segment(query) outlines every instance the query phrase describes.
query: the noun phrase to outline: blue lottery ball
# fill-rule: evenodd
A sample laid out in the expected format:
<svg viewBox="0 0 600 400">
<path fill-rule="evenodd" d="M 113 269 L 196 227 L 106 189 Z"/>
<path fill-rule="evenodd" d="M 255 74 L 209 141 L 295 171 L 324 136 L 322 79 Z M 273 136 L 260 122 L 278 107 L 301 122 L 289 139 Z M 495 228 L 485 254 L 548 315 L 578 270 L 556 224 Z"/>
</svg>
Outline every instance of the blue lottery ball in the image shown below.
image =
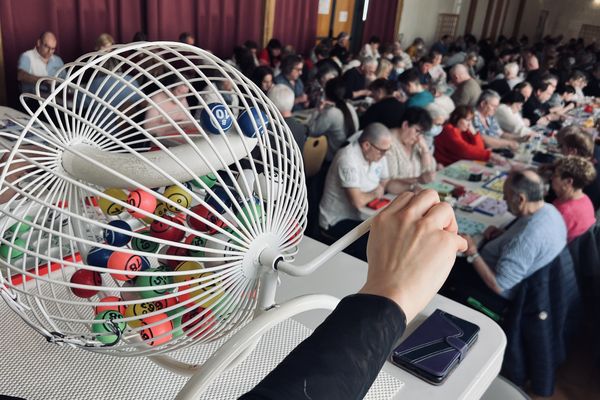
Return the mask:
<svg viewBox="0 0 600 400">
<path fill-rule="evenodd" d="M 151 268 L 151 266 L 150 262 L 146 257 L 142 256 L 140 256 L 140 257 L 142 261 L 141 266 L 141 270 L 144 271 L 145 271 Z"/>
<path fill-rule="evenodd" d="M 249 111 L 247 110 L 241 113 L 237 120 L 238 124 L 242 131 L 245 136 L 252 138 L 256 137 L 257 132 L 261 135 L 263 134 L 266 127 L 269 123 L 267 116 L 264 112 L 260 111 L 262 115 L 262 119 L 265 125 L 261 122 L 261 118 L 259 116 L 259 110 L 253 107 Z M 252 121 L 255 121 L 258 130 L 255 129 Z"/>
<path fill-rule="evenodd" d="M 99 248 L 92 248 L 87 256 L 86 261 L 88 265 L 106 268 L 109 259 L 113 252 L 107 249 Z"/>
<path fill-rule="evenodd" d="M 131 236 L 120 232 L 114 231 L 110 229 L 104 229 L 104 238 L 107 244 L 119 247 L 124 246 L 130 242 Z M 127 222 L 120 220 L 110 221 L 108 225 L 118 228 L 131 232 L 131 227 Z"/>
<path fill-rule="evenodd" d="M 215 209 L 215 211 L 222 215 L 225 211 L 225 208 L 219 204 L 216 198 L 218 198 L 224 203 L 226 207 L 231 208 L 232 204 L 233 204 L 232 200 L 223 188 L 219 187 L 215 187 L 217 188 L 212 188 L 214 195 L 206 199 L 206 203 Z M 231 189 L 230 190 L 235 196 L 235 192 Z"/>
<path fill-rule="evenodd" d="M 221 128 L 224 132 L 231 128 L 233 121 L 228 111 L 226 106 L 220 103 L 210 103 L 207 109 L 202 109 L 200 118 L 202 125 L 206 130 L 213 134 L 220 134 L 219 128 Z"/>
</svg>

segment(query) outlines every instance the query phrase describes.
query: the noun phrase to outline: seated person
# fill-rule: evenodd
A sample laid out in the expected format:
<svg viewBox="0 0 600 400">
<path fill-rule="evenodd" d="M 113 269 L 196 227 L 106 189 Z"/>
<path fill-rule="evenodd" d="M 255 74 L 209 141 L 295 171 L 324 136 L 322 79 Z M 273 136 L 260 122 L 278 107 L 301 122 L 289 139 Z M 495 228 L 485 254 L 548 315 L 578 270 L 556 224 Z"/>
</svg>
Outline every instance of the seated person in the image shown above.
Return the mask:
<svg viewBox="0 0 600 400">
<path fill-rule="evenodd" d="M 56 36 L 51 32 L 43 32 L 37 40 L 34 48 L 25 52 L 20 55 L 18 62 L 17 80 L 20 84 L 21 93 L 35 93 L 35 85 L 40 78 L 46 77 L 57 76 L 59 70 L 64 64 L 61 58 L 55 54 L 57 43 Z"/>
<path fill-rule="evenodd" d="M 432 68 L 434 64 L 434 59 L 433 55 L 426 55 L 420 59 L 418 64 L 417 71 L 419 75 L 419 80 L 421 84 L 424 88 L 429 89 L 432 83 L 433 79 L 429 72 Z"/>
<path fill-rule="evenodd" d="M 381 79 L 379 78 L 388 79 L 393 69 L 393 65 L 391 61 L 384 58 L 380 58 L 378 64 L 375 75 L 376 79 Z"/>
<path fill-rule="evenodd" d="M 365 207 L 370 202 L 383 196 L 389 176 L 385 154 L 390 150 L 392 143 L 392 136 L 390 132 L 383 124 L 373 123 L 366 127 L 356 142 L 351 143 L 338 151 L 327 173 L 323 195 L 319 207 L 319 225 L 326 235 L 338 239 L 362 222 L 359 209 Z M 349 253 L 362 259 L 366 258 L 366 248 L 367 236 L 365 235 L 348 248 Z"/>
<path fill-rule="evenodd" d="M 486 148 L 482 137 L 475 129 L 472 123 L 474 114 L 474 110 L 468 106 L 458 106 L 452 113 L 448 121 L 444 126 L 441 134 L 434 139 L 435 150 L 434 155 L 437 162 L 445 166 L 449 165 L 460 160 L 468 160 L 491 161 L 500 164 L 505 163 L 505 159 Z"/>
<path fill-rule="evenodd" d="M 583 88 L 583 92 L 585 96 L 596 97 L 600 97 L 600 62 L 596 62 L 596 64 L 592 68 L 590 72 L 589 81 L 587 85 Z"/>
<path fill-rule="evenodd" d="M 575 156 L 568 156 L 557 161 L 555 165 L 551 183 L 552 188 L 557 197 L 553 204 L 563 216 L 567 229 L 567 240 L 569 242 L 587 231 L 595 222 L 595 214 L 594 207 L 589 197 L 583 192 L 583 188 L 587 186 L 593 182 L 596 176 L 596 170 L 591 162 L 581 157 Z"/>
<path fill-rule="evenodd" d="M 566 245 L 567 231 L 563 218 L 554 206 L 544 202 L 544 183 L 538 174 L 532 170 L 512 171 L 504 184 L 504 196 L 510 212 L 518 219 L 504 231 L 495 227 L 489 227 L 483 235 L 489 240 L 482 249 L 480 253 L 472 237 L 463 234 L 468 243 L 468 248 L 465 254 L 473 269 L 455 268 L 456 274 L 453 279 L 461 275 L 478 275 L 482 287 L 486 287 L 492 296 L 497 295 L 506 300 L 512 299 L 518 284 L 556 258 Z M 464 282 L 475 282 L 465 277 Z"/>
<path fill-rule="evenodd" d="M 522 107 L 525 101 L 523 95 L 516 91 L 511 91 L 502 98 L 502 102 L 495 113 L 495 117 L 501 130 L 516 137 L 528 136 L 534 133 L 528 128 L 528 121 L 524 120 L 521 114 Z"/>
<path fill-rule="evenodd" d="M 324 99 L 325 101 L 325 86 L 328 81 L 338 76 L 338 71 L 334 66 L 329 63 L 317 63 L 315 67 L 316 72 L 313 77 L 306 86 L 306 91 L 309 102 L 309 108 L 319 107 Z"/>
<path fill-rule="evenodd" d="M 294 104 L 294 93 L 288 86 L 280 84 L 275 84 L 268 93 L 269 98 L 282 115 L 291 132 L 294 139 L 302 152 L 303 148 L 309 133 L 308 127 L 300 122 L 293 116 L 291 111 Z"/>
<path fill-rule="evenodd" d="M 428 72 L 432 80 L 431 84 L 441 84 L 445 85 L 447 82 L 447 75 L 442 65 L 443 54 L 439 52 L 439 50 L 432 49 L 431 54 L 431 58 L 432 66 Z"/>
<path fill-rule="evenodd" d="M 576 94 L 575 90 L 572 86 L 568 85 L 560 85 L 556 90 L 550 101 L 551 107 L 550 112 L 561 116 L 565 115 L 576 106 L 575 99 Z"/>
<path fill-rule="evenodd" d="M 378 50 L 381 44 L 381 39 L 377 36 L 370 36 L 369 42 L 364 45 L 359 54 L 361 58 L 367 57 L 371 57 L 378 60 L 381 56 Z"/>
<path fill-rule="evenodd" d="M 319 108 L 313 114 L 308 123 L 309 128 L 314 136 L 325 135 L 328 141 L 326 162 L 331 162 L 337 152 L 349 138 L 353 134 L 358 130 L 358 119 L 354 107 L 345 100 L 345 86 L 341 77 L 336 77 L 328 81 L 325 86 L 325 99 Z"/>
<path fill-rule="evenodd" d="M 439 106 L 443 108 L 446 112 L 448 114 L 452 113 L 456 107 L 451 97 L 446 94 L 448 90 L 448 86 L 443 83 L 437 83 L 432 86 L 431 90 L 434 97 L 434 103 Z"/>
<path fill-rule="evenodd" d="M 573 100 L 577 103 L 582 103 L 585 101 L 585 97 L 584 90 L 588 83 L 587 79 L 587 75 L 583 72 L 578 70 L 574 70 L 570 76 L 566 84 L 572 86 L 575 90 L 575 95 Z"/>
<path fill-rule="evenodd" d="M 432 125 L 430 129 L 423 134 L 428 146 L 429 151 L 433 156 L 435 147 L 434 142 L 435 138 L 441 134 L 444 126 L 448 120 L 450 115 L 449 114 L 444 107 L 441 106 L 434 102 L 428 105 L 425 109 L 428 113 L 432 121 Z"/>
<path fill-rule="evenodd" d="M 284 84 L 291 88 L 294 92 L 295 96 L 294 108 L 293 111 L 297 111 L 305 108 L 308 104 L 308 97 L 304 91 L 304 86 L 302 81 L 300 78 L 303 68 L 303 60 L 299 55 L 291 55 L 285 56 L 281 63 L 281 73 L 275 77 L 274 82 L 278 84 Z"/>
<path fill-rule="evenodd" d="M 481 94 L 481 88 L 478 82 L 473 78 L 471 76 L 467 67 L 463 64 L 455 64 L 450 71 L 449 75 L 452 82 L 456 88 L 451 97 L 456 106 L 463 105 L 467 105 L 475 107 Z"/>
<path fill-rule="evenodd" d="M 516 140 L 516 136 L 502 131 L 495 117 L 496 111 L 500 104 L 500 96 L 496 92 L 489 90 L 484 90 L 477 102 L 477 106 L 474 115 L 473 124 L 476 130 L 481 134 L 486 145 L 486 147 L 494 149 L 501 148 L 508 148 L 514 150 L 518 149 L 519 146 Z"/>
<path fill-rule="evenodd" d="M 398 78 L 398 82 L 401 88 L 406 94 L 408 97 L 406 104 L 407 108 L 414 107 L 418 107 L 423 108 L 434 101 L 434 97 L 421 83 L 418 70 L 413 68 L 402 73 Z"/>
<path fill-rule="evenodd" d="M 260 89 L 263 93 L 267 94 L 273 85 L 274 75 L 272 68 L 268 66 L 260 66 L 255 68 L 252 75 L 251 79 Z"/>
<path fill-rule="evenodd" d="M 559 116 L 555 114 L 550 113 L 550 107 L 548 101 L 554 92 L 553 86 L 545 82 L 539 81 L 533 85 L 533 92 L 523 107 L 523 117 L 528 119 L 532 125 L 547 126 L 550 122 L 559 120 Z"/>
<path fill-rule="evenodd" d="M 404 115 L 400 127 L 391 129 L 393 138 L 391 147 L 386 156 L 390 180 L 386 188 L 388 192 L 396 194 L 408 191 L 413 191 L 418 183 L 426 184 L 432 181 L 435 175 L 435 162 L 423 134 L 431 129 L 432 121 L 427 111 L 421 108 L 408 108 Z"/>
<path fill-rule="evenodd" d="M 369 85 L 369 89 L 371 92 L 371 96 L 375 102 L 365 112 L 360 119 L 360 124 L 362 128 L 374 122 L 379 122 L 385 125 L 389 128 L 405 113 L 405 107 L 404 103 L 400 102 L 395 95 L 396 87 L 394 83 L 386 79 L 381 78 L 376 80 Z"/>
<path fill-rule="evenodd" d="M 371 57 L 365 57 L 362 61 L 361 65 L 353 68 L 345 72 L 342 76 L 345 83 L 346 91 L 346 97 L 353 100 L 362 99 L 371 94 L 367 88 L 370 82 L 375 80 L 375 75 L 378 64 L 377 60 Z"/>
<path fill-rule="evenodd" d="M 509 63 L 504 66 L 504 77 L 493 81 L 487 86 L 487 89 L 492 90 L 496 92 L 502 97 L 506 96 L 514 87 L 520 80 L 518 76 L 519 68 L 518 64 L 513 62 L 514 63 Z"/>
<path fill-rule="evenodd" d="M 106 33 L 103 33 L 96 39 L 95 48 L 93 48 L 97 51 L 107 51 L 111 46 L 115 44 L 115 40 L 114 39 L 110 34 Z"/>
<path fill-rule="evenodd" d="M 161 82 L 169 91 L 161 91 L 155 94 L 150 97 L 149 107 L 145 114 L 144 128 L 153 136 L 158 137 L 171 136 L 181 136 L 173 124 L 180 127 L 184 130 L 194 127 L 194 122 L 189 110 L 189 106 L 186 98 L 189 93 L 189 89 L 187 85 L 181 82 L 177 82 L 176 77 L 170 74 L 168 78 L 163 78 Z M 179 140 L 169 144 L 183 143 L 183 140 Z M 173 120 L 173 122 L 169 122 L 169 118 Z"/>
</svg>

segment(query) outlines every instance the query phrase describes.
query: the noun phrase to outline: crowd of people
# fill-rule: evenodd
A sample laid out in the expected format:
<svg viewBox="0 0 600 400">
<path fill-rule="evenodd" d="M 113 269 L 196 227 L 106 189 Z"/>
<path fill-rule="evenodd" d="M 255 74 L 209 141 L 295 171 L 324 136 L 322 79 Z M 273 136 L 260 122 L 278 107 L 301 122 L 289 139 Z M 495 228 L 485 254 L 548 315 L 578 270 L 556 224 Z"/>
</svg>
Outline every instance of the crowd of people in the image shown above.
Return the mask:
<svg viewBox="0 0 600 400">
<path fill-rule="evenodd" d="M 536 43 L 530 43 L 527 37 L 476 40 L 471 34 L 454 39 L 446 35 L 428 48 L 423 40 L 417 39 L 405 50 L 400 42 L 384 43 L 376 36 L 371 37 L 356 56 L 350 52 L 349 35 L 342 33 L 334 39 L 324 39 L 307 54 L 302 55 L 273 37 L 262 51 L 251 39 L 235 48 L 229 62 L 256 84 L 280 110 L 301 150 L 308 136 L 326 136 L 328 141 L 327 153 L 321 172 L 322 183 L 317 201 L 308 206 L 318 209 L 318 221 L 309 221 L 322 238 L 337 239 L 361 223 L 360 210 L 386 193 L 401 195 L 418 191 L 419 186 L 433 181 L 438 170 L 459 160 L 483 161 L 507 169 L 515 152 L 542 131 L 555 132 L 561 155 L 555 163 L 535 169 L 512 171 L 505 184 L 504 195 L 509 211 L 517 217 L 517 222 L 504 229 L 491 227 L 484 234 L 487 244 L 480 251 L 472 237 L 464 235 L 466 260 L 474 268 L 460 271 L 466 282 L 473 282 L 500 304 L 510 301 L 519 283 L 552 261 L 566 245 L 587 231 L 595 222 L 595 215 L 600 205 L 600 154 L 590 131 L 574 125 L 562 126 L 569 112 L 600 95 L 600 45 L 561 37 L 547 37 Z M 46 31 L 36 42 L 34 49 L 24 52 L 19 60 L 18 80 L 23 92 L 31 91 L 39 77 L 55 75 L 63 61 L 54 54 L 58 42 L 52 33 Z M 349 247 L 349 253 L 367 260 L 367 236 Z M 114 43 L 108 34 L 98 38 L 97 50 Z M 195 38 L 184 32 L 179 39 L 192 45 Z M 297 118 L 299 112 L 308 117 L 304 123 Z M 176 96 L 185 97 L 187 93 L 177 92 Z M 149 124 L 147 130 L 159 129 Z"/>
</svg>

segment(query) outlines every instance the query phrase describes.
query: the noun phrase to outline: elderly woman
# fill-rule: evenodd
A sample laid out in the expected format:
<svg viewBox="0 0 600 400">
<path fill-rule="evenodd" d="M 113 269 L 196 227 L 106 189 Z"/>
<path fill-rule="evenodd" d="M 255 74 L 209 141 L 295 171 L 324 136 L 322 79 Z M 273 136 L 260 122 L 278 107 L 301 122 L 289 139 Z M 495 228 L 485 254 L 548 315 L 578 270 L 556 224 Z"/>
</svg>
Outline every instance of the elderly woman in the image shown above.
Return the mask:
<svg viewBox="0 0 600 400">
<path fill-rule="evenodd" d="M 429 114 L 432 121 L 432 125 L 430 129 L 423 134 L 426 141 L 428 145 L 429 150 L 433 155 L 434 151 L 434 141 L 437 136 L 441 133 L 445 124 L 449 118 L 449 114 L 445 108 L 434 102 L 426 106 L 425 109 Z"/>
<path fill-rule="evenodd" d="M 481 134 L 486 146 L 493 149 L 500 148 L 508 148 L 514 150 L 518 149 L 518 143 L 515 139 L 517 137 L 502 131 L 495 116 L 496 111 L 500 104 L 500 96 L 496 92 L 489 90 L 484 90 L 477 101 L 477 106 L 474 114 L 473 123 L 476 130 Z"/>
<path fill-rule="evenodd" d="M 506 96 L 516 85 L 522 81 L 519 77 L 519 68 L 518 64 L 513 62 L 514 63 L 509 63 L 504 66 L 504 77 L 493 81 L 488 85 L 487 89 L 495 91 L 502 97 Z"/>
<path fill-rule="evenodd" d="M 448 121 L 444 126 L 441 134 L 434 139 L 435 148 L 434 156 L 437 162 L 443 165 L 448 165 L 460 160 L 468 160 L 491 161 L 502 165 L 505 161 L 502 157 L 495 154 L 485 147 L 484 141 L 481 134 L 475 130 L 472 124 L 474 114 L 474 110 L 469 106 L 458 106 L 452 113 Z"/>
<path fill-rule="evenodd" d="M 316 69 L 317 69 L 315 76 L 309 81 L 306 87 L 306 91 L 309 102 L 309 108 L 319 107 L 321 103 L 325 98 L 324 91 L 325 86 L 328 81 L 338 76 L 339 74 L 338 70 L 330 63 L 317 63 Z"/>
<path fill-rule="evenodd" d="M 528 121 L 524 120 L 521 113 L 522 107 L 525 101 L 524 97 L 521 93 L 514 91 L 510 92 L 502 98 L 502 102 L 496 112 L 495 116 L 501 129 L 505 132 L 518 137 L 531 135 L 533 132 L 529 129 L 529 125 Z"/>
<path fill-rule="evenodd" d="M 596 172 L 592 163 L 584 158 L 575 156 L 568 156 L 557 161 L 552 178 L 551 185 L 557 197 L 553 204 L 561 213 L 567 227 L 567 241 L 571 241 L 585 232 L 595 223 L 595 213 L 593 204 L 589 197 L 583 192 L 583 188 L 591 184 L 594 180 L 596 176 Z"/>
</svg>

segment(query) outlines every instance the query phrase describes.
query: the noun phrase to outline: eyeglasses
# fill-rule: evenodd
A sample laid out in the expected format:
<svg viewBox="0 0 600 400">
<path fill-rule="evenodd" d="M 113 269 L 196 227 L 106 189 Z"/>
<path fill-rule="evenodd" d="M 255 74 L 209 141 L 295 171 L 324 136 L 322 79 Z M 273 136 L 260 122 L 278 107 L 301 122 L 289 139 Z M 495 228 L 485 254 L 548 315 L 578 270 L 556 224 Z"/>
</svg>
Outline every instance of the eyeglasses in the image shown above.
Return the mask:
<svg viewBox="0 0 600 400">
<path fill-rule="evenodd" d="M 370 145 L 379 152 L 382 156 L 385 155 L 386 152 L 390 150 L 390 147 L 386 148 L 388 149 L 383 149 L 375 145 L 371 142 L 369 142 Z"/>
</svg>

